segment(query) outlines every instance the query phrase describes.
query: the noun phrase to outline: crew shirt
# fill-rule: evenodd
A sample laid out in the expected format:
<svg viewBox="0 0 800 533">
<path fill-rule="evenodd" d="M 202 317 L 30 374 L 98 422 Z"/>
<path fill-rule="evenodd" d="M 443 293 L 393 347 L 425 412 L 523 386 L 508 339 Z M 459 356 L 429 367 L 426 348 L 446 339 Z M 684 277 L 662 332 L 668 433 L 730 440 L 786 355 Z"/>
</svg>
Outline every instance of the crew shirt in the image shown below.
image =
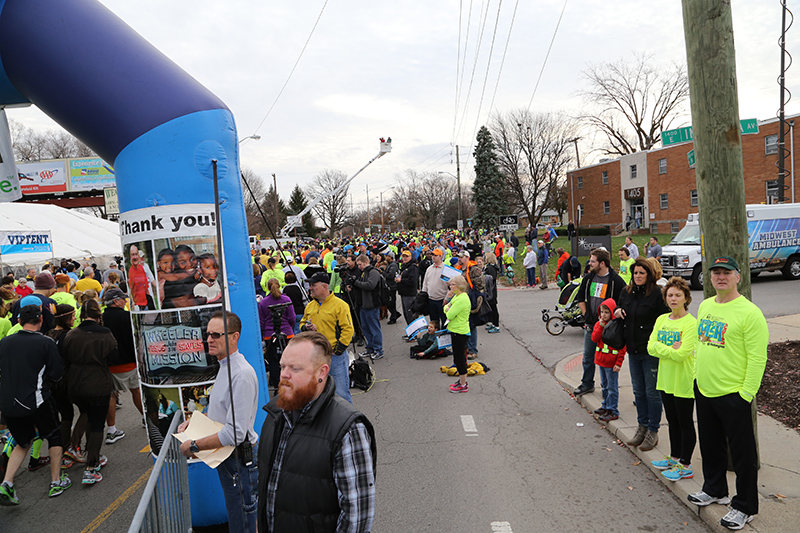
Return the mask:
<svg viewBox="0 0 800 533">
<path fill-rule="evenodd" d="M 648 353 L 653 356 L 659 358 L 659 362 L 656 389 L 681 398 L 694 398 L 693 386 L 695 363 L 694 351 L 697 338 L 697 319 L 689 313 L 679 319 L 675 320 L 670 318 L 670 312 L 658 317 L 655 324 L 647 345 Z M 673 344 L 680 341 L 680 349 L 673 348 Z"/>
</svg>

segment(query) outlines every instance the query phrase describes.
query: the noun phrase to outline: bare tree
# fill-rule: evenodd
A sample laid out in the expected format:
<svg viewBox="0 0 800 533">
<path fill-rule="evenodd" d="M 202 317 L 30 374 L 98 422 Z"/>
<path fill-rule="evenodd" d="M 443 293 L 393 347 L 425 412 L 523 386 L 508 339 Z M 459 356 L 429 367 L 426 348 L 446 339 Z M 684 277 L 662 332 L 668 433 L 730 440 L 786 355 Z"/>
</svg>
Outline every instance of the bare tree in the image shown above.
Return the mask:
<svg viewBox="0 0 800 533">
<path fill-rule="evenodd" d="M 442 222 L 446 208 L 457 196 L 456 183 L 435 173 L 419 173 L 408 168 L 403 175 L 396 176 L 397 185 L 395 185 L 392 204 L 396 214 L 402 219 L 407 227 L 414 227 L 421 225 L 427 228 L 436 228 L 438 223 Z"/>
<path fill-rule="evenodd" d="M 510 204 L 525 213 L 531 223 L 537 223 L 543 212 L 553 206 L 558 185 L 564 180 L 566 170 L 572 159 L 570 141 L 574 134 L 575 126 L 573 120 L 565 116 L 551 113 L 532 113 L 525 108 L 504 114 L 496 114 L 492 119 L 490 127 L 496 150 L 499 168 L 506 177 Z"/>
<path fill-rule="evenodd" d="M 245 211 L 248 227 L 250 234 L 255 234 L 268 235 L 267 228 L 259 209 L 267 198 L 267 189 L 264 180 L 252 170 L 245 167 L 242 171 L 242 178 L 247 183 L 243 187 L 243 192 Z M 278 228 L 272 228 L 277 232 Z M 266 213 L 262 206 L 262 211 Z"/>
<path fill-rule="evenodd" d="M 635 54 L 635 61 L 632 65 L 622 60 L 615 62 L 589 66 L 582 74 L 590 88 L 580 93 L 587 104 L 594 107 L 594 112 L 582 114 L 579 118 L 600 132 L 608 143 L 602 150 L 608 155 L 623 155 L 651 149 L 660 139 L 661 132 L 670 128 L 689 97 L 688 77 L 685 65 L 675 63 L 669 68 L 656 64 L 650 54 Z"/>
<path fill-rule="evenodd" d="M 12 146 L 14 150 L 16 160 L 21 162 L 48 159 L 72 158 L 81 157 L 96 157 L 96 154 L 83 143 L 63 129 L 55 130 L 35 131 L 12 119 L 9 123 L 12 139 Z"/>
<path fill-rule="evenodd" d="M 342 228 L 347 217 L 347 199 L 349 192 L 349 184 L 334 194 L 330 194 L 347 181 L 348 177 L 344 172 L 332 169 L 326 169 L 316 175 L 310 186 L 306 190 L 306 196 L 312 201 L 320 196 L 327 195 L 312 209 L 314 213 L 332 234 Z"/>
</svg>

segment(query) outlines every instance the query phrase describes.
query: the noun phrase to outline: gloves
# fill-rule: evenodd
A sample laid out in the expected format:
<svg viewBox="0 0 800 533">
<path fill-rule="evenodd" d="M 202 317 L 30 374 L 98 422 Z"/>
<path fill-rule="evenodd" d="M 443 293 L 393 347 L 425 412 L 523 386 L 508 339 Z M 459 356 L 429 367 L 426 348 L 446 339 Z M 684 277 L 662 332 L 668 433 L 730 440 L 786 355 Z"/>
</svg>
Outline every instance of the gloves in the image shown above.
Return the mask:
<svg viewBox="0 0 800 533">
<path fill-rule="evenodd" d="M 337 342 L 336 346 L 334 347 L 333 354 L 339 356 L 341 356 L 345 351 L 347 347 L 348 346 L 341 343 L 342 342 Z"/>
</svg>

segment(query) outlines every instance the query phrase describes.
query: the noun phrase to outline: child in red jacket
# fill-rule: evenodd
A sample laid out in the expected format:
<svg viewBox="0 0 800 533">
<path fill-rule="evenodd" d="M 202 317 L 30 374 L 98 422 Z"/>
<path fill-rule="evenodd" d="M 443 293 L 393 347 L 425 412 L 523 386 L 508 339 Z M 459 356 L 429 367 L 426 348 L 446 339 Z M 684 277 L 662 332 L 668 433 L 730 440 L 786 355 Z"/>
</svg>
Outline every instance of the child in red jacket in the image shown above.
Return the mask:
<svg viewBox="0 0 800 533">
<path fill-rule="evenodd" d="M 601 421 L 615 420 L 619 418 L 618 403 L 619 398 L 618 383 L 618 374 L 623 362 L 626 351 L 625 347 L 616 350 L 602 342 L 602 335 L 605 327 L 614 319 L 613 314 L 617 304 L 612 298 L 608 298 L 599 306 L 598 313 L 599 320 L 595 325 L 591 337 L 592 341 L 596 343 L 595 364 L 599 367 L 602 387 L 603 402 L 600 408 L 595 411 Z"/>
</svg>

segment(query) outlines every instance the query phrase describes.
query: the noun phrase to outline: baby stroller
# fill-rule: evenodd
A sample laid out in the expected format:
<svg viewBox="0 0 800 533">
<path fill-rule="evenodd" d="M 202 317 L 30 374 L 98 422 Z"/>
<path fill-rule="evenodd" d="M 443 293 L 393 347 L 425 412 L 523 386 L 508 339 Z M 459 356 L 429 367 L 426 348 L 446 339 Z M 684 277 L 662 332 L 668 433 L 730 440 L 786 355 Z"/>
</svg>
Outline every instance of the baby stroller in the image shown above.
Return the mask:
<svg viewBox="0 0 800 533">
<path fill-rule="evenodd" d="M 578 278 L 566 284 L 560 292 L 557 304 L 553 309 L 542 309 L 542 319 L 546 324 L 547 331 L 552 335 L 556 336 L 561 334 L 567 326 L 570 326 L 583 328 L 585 324 L 585 319 L 581 312 L 579 305 L 574 301 L 577 294 L 577 290 L 581 283 L 582 278 Z"/>
</svg>

